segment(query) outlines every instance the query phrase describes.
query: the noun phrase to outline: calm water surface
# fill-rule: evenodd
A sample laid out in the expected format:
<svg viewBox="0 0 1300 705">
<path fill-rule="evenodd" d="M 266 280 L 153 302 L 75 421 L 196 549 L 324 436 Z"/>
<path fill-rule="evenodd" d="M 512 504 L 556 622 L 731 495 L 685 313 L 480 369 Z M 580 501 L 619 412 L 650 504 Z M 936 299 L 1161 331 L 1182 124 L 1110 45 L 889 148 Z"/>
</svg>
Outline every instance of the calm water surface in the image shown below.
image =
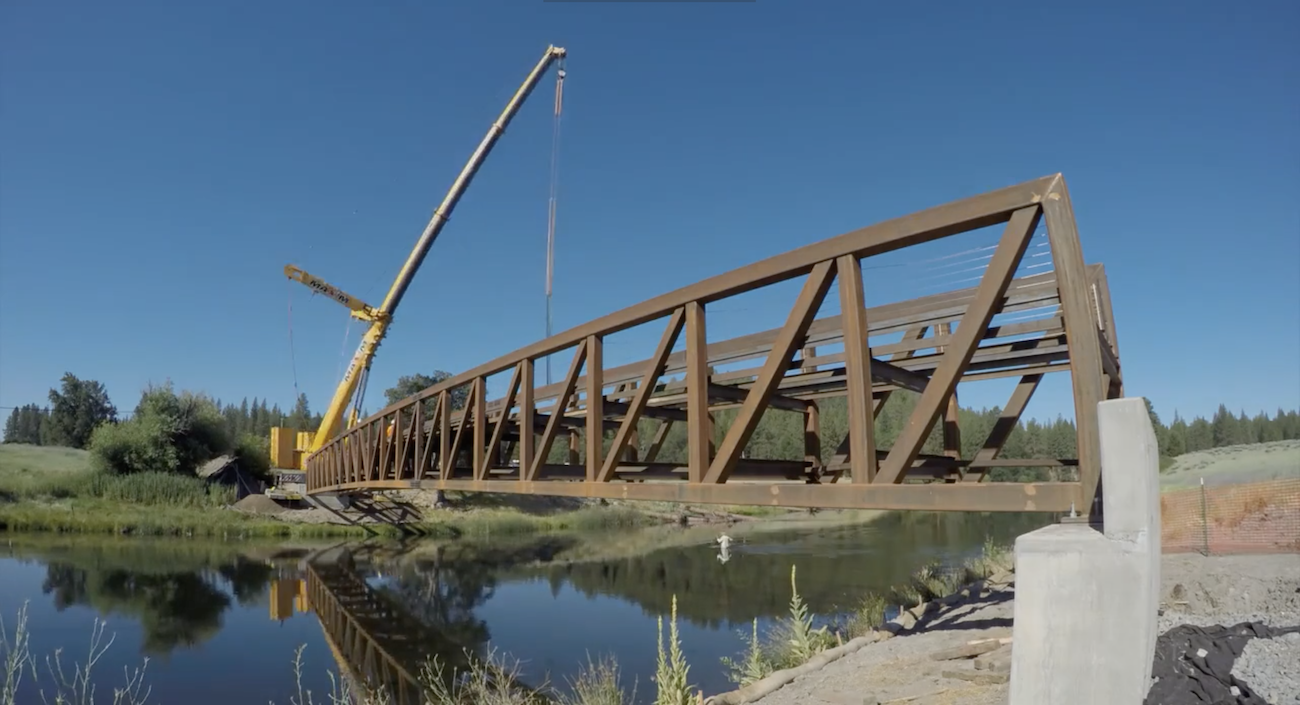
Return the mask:
<svg viewBox="0 0 1300 705">
<path fill-rule="evenodd" d="M 435 654 L 458 666 L 493 649 L 517 659 L 523 684 L 564 683 L 589 656 L 615 654 L 629 683 L 635 677 L 641 702 L 652 696 L 657 617 L 666 616 L 676 594 L 680 634 L 693 682 L 710 694 L 730 689 L 718 658 L 737 655 L 754 618 L 763 626 L 785 615 L 790 598 L 790 570 L 796 565 L 799 591 L 812 611 L 831 619 L 865 593 L 901 583 L 920 566 L 933 561 L 954 562 L 978 553 L 986 536 L 1003 541 L 1051 521 L 1048 515 L 911 514 L 888 516 L 871 524 L 667 529 L 595 536 L 569 535 L 404 544 L 368 542 L 336 545 L 269 545 L 0 535 L 0 616 L 11 639 L 19 610 L 26 602 L 31 651 L 42 658 L 60 648 L 66 663 L 86 661 L 96 618 L 107 623 L 103 638 L 115 640 L 95 667 L 101 689 L 121 685 L 123 669 L 139 667 L 146 658 L 151 703 L 287 703 L 294 690 L 292 663 L 296 648 L 304 645 L 305 684 L 319 695 L 329 689 L 328 672 L 362 674 L 415 672 L 422 655 Z M 737 539 L 724 562 L 714 541 L 723 530 Z"/>
</svg>

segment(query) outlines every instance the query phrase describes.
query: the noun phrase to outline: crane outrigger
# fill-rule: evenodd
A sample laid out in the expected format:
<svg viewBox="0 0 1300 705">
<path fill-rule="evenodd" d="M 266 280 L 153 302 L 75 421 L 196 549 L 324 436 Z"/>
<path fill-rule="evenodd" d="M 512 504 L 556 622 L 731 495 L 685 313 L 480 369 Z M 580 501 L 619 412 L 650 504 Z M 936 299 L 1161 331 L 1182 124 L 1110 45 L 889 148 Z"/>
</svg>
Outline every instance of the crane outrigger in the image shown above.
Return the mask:
<svg viewBox="0 0 1300 705">
<path fill-rule="evenodd" d="M 317 430 L 313 432 L 276 427 L 271 430 L 271 459 L 274 469 L 303 470 L 306 456 L 315 452 L 342 429 L 347 407 L 352 404 L 352 411 L 347 418 L 348 428 L 355 423 L 359 415 L 371 366 L 377 350 L 386 335 L 394 314 L 413 278 L 464 192 L 500 136 L 550 66 L 566 57 L 566 49 L 551 45 L 512 97 L 471 156 L 431 218 L 380 305 L 375 307 L 292 265 L 285 266 L 285 275 L 332 299 L 350 309 L 352 317 L 370 323 L 339 384 Z M 562 67 L 557 70 L 557 118 L 559 112 L 565 71 Z"/>
</svg>

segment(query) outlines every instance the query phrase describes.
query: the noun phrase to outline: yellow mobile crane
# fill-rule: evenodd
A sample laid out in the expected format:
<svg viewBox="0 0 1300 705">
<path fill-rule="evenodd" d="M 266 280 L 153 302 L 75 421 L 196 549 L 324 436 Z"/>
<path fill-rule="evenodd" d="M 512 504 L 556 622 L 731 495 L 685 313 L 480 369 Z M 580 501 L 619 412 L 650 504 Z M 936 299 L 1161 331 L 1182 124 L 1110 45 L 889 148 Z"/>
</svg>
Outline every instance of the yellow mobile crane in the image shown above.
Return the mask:
<svg viewBox="0 0 1300 705">
<path fill-rule="evenodd" d="M 355 398 L 355 403 L 347 421 L 348 428 L 355 423 L 359 414 L 371 365 L 377 349 L 386 334 L 394 313 L 421 264 L 454 208 L 495 143 L 551 64 L 559 61 L 561 65 L 557 72 L 556 111 L 557 120 L 561 108 L 566 50 L 552 45 L 547 48 L 542 58 L 532 70 L 469 159 L 427 225 L 379 307 L 373 307 L 293 265 L 285 266 L 285 275 L 342 304 L 351 310 L 351 316 L 370 324 L 342 378 L 317 430 L 313 433 L 277 427 L 271 431 L 271 457 L 273 468 L 289 470 L 303 470 L 306 456 L 316 451 L 339 432 L 349 403 Z"/>
</svg>

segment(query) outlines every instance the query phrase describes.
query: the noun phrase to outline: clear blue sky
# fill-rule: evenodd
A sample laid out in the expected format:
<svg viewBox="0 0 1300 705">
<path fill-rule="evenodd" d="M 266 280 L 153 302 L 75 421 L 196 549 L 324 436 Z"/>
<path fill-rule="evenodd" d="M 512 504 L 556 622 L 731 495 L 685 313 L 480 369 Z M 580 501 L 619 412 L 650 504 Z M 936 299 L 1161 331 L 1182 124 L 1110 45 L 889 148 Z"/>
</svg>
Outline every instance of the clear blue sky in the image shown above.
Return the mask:
<svg viewBox="0 0 1300 705">
<path fill-rule="evenodd" d="M 1065 8 L 1042 3 L 869 3 L 455 2 L 45 2 L 9 0 L 0 12 L 0 407 L 42 401 L 64 371 L 103 381 L 121 409 L 133 409 L 142 386 L 166 380 L 229 400 L 258 396 L 289 406 L 296 382 L 317 408 L 327 400 L 340 373 L 345 311 L 282 277 L 290 261 L 376 304 L 456 172 L 548 42 L 568 47 L 555 299 L 557 330 L 770 255 L 884 219 L 1059 171 L 1069 182 L 1087 260 L 1108 265 L 1129 392 L 1151 397 L 1163 416 L 1209 414 L 1221 403 L 1250 412 L 1300 404 L 1300 51 L 1294 42 L 1300 7 L 1296 2 L 1085 3 Z M 372 400 L 400 374 L 439 368 L 455 372 L 532 342 L 544 334 L 543 266 L 553 83 L 548 77 L 503 138 L 419 272 L 374 367 Z M 780 324 L 794 293 L 789 289 L 710 312 L 711 340 Z M 925 293 L 916 280 L 869 270 L 868 297 L 879 302 Z M 647 356 L 660 331 L 652 330 L 606 348 L 608 365 Z M 1073 415 L 1061 384 L 1035 399 L 1034 416 Z M 962 399 L 976 405 L 1003 403 L 1000 391 Z M 583 279 L 603 273 L 604 286 L 584 289 Z M 293 302 L 294 356 L 287 336 Z"/>
</svg>

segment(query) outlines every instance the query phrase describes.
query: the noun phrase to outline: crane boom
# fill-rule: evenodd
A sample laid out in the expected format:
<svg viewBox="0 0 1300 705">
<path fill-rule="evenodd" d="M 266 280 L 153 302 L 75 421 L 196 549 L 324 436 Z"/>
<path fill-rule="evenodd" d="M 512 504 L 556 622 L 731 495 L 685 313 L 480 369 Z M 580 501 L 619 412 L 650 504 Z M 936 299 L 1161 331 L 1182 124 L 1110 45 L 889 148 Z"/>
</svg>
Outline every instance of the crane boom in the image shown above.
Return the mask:
<svg viewBox="0 0 1300 705">
<path fill-rule="evenodd" d="M 551 45 L 510 100 L 471 156 L 434 213 L 392 284 L 352 358 L 319 425 L 308 446 L 307 453 L 313 453 L 339 432 L 348 405 L 358 388 L 358 381 L 370 367 L 377 349 L 385 336 L 393 315 L 405 294 L 416 272 L 463 194 L 498 139 L 551 64 L 566 57 L 566 49 Z"/>
</svg>

